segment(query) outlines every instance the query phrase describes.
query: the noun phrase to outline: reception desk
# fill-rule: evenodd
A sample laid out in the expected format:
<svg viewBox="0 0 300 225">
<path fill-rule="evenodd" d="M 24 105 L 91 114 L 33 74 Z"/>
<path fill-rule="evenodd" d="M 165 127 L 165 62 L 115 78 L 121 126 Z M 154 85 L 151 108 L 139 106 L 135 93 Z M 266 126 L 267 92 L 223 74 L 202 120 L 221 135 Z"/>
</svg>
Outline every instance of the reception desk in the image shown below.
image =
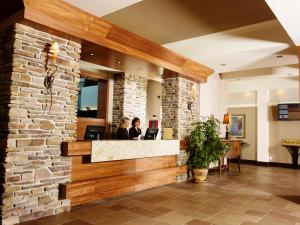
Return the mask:
<svg viewBox="0 0 300 225">
<path fill-rule="evenodd" d="M 180 144 L 178 140 L 157 140 L 153 141 L 147 140 L 136 140 L 132 141 L 92 141 L 92 147 L 91 162 L 99 162 L 121 160 L 134 159 L 154 157 L 165 156 L 179 155 Z"/>
<path fill-rule="evenodd" d="M 62 143 L 62 155 L 70 157 L 72 161 L 71 182 L 60 185 L 60 198 L 71 199 L 71 205 L 75 206 L 99 200 L 124 195 L 135 192 L 176 182 L 176 176 L 186 173 L 184 169 L 177 167 L 176 161 L 179 153 L 180 145 L 179 140 L 160 140 L 152 141 L 148 140 L 130 141 L 89 141 L 67 142 Z"/>
</svg>

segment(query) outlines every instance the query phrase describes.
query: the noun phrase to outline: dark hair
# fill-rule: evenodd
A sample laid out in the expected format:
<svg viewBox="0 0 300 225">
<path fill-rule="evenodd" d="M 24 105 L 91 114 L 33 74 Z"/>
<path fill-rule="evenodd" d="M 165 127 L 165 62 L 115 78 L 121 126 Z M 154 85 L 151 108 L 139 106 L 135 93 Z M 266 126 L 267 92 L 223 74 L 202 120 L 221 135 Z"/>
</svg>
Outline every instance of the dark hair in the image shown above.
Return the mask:
<svg viewBox="0 0 300 225">
<path fill-rule="evenodd" d="M 134 127 L 136 122 L 141 120 L 137 117 L 135 117 L 132 121 L 132 126 Z"/>
</svg>

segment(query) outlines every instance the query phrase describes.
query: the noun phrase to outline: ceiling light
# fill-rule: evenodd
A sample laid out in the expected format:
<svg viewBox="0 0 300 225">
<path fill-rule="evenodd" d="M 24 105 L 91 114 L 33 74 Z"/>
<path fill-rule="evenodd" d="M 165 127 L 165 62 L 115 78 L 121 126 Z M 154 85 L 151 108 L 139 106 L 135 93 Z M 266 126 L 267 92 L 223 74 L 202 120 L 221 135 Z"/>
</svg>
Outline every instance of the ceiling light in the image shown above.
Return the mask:
<svg viewBox="0 0 300 225">
<path fill-rule="evenodd" d="M 275 57 L 279 58 L 283 58 L 283 55 L 278 55 Z"/>
<path fill-rule="evenodd" d="M 118 64 L 122 64 L 122 62 L 121 61 L 117 61 Z"/>
<path fill-rule="evenodd" d="M 226 66 L 226 64 L 222 63 L 223 64 L 219 64 L 222 66 Z"/>
<path fill-rule="evenodd" d="M 92 56 L 95 56 L 95 53 L 91 53 L 88 55 Z"/>
</svg>

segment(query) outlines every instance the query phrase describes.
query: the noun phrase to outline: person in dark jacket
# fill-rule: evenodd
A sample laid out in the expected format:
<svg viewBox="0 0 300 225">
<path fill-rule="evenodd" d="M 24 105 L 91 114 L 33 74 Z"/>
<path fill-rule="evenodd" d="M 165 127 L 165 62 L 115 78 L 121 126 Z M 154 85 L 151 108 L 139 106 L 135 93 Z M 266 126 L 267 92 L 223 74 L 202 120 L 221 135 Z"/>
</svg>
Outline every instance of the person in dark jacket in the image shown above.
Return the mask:
<svg viewBox="0 0 300 225">
<path fill-rule="evenodd" d="M 129 132 L 128 129 L 130 125 L 130 119 L 126 117 L 123 117 L 121 121 L 120 125 L 117 131 L 117 135 L 116 136 L 118 140 L 130 140 Z"/>
<path fill-rule="evenodd" d="M 130 139 L 136 139 L 134 140 L 138 139 L 138 138 L 142 133 L 141 129 L 140 128 L 140 123 L 141 123 L 139 118 L 137 117 L 135 117 L 132 121 L 132 126 L 129 130 L 129 133 Z"/>
</svg>

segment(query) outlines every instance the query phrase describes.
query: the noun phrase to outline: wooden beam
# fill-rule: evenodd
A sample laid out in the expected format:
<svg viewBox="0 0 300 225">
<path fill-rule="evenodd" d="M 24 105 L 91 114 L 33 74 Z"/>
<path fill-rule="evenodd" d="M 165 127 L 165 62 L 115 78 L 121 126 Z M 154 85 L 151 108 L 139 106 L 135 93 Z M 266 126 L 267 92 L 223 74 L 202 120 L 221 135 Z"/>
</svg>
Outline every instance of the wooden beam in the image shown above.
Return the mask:
<svg viewBox="0 0 300 225">
<path fill-rule="evenodd" d="M 207 82 L 207 77 L 203 77 L 196 79 L 189 77 L 185 75 L 181 74 L 177 72 L 166 69 L 164 69 L 162 76 L 164 78 L 180 77 L 181 77 L 191 80 L 195 82 L 203 83 Z"/>
<path fill-rule="evenodd" d="M 109 74 L 107 72 L 99 71 L 97 73 L 85 70 L 80 69 L 82 70 L 80 70 L 80 74 L 82 77 L 89 78 L 98 80 L 102 79 L 100 80 L 108 80 L 109 78 Z"/>
<path fill-rule="evenodd" d="M 178 54 L 168 49 L 119 27 L 107 22 L 102 19 L 87 13 L 61 0 L 24 0 L 24 5 L 25 9 L 24 18 L 29 21 L 36 23 L 63 33 L 77 37 L 85 41 L 95 44 L 95 46 L 103 46 L 126 57 L 126 56 L 146 62 L 160 67 L 168 69 L 186 77 L 201 82 L 205 78 L 212 74 L 213 70 Z"/>
</svg>

